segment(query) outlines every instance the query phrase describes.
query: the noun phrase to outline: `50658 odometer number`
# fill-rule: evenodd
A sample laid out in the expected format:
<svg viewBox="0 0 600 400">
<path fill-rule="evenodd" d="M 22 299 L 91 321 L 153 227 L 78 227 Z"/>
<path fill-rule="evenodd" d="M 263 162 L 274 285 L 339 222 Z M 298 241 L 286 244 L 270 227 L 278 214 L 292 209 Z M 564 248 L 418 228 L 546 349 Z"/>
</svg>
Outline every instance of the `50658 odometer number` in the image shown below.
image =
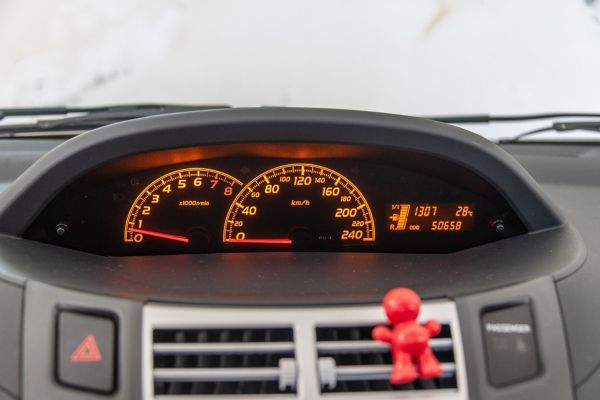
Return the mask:
<svg viewBox="0 0 600 400">
<path fill-rule="evenodd" d="M 240 192 L 231 205 L 224 225 L 223 240 L 226 244 L 249 245 L 258 245 L 264 247 L 287 246 L 303 249 L 320 249 L 342 244 L 362 244 L 375 241 L 375 227 L 372 212 L 366 199 L 354 183 L 338 172 L 320 165 L 301 163 L 280 166 L 266 171 L 248 183 Z"/>
</svg>

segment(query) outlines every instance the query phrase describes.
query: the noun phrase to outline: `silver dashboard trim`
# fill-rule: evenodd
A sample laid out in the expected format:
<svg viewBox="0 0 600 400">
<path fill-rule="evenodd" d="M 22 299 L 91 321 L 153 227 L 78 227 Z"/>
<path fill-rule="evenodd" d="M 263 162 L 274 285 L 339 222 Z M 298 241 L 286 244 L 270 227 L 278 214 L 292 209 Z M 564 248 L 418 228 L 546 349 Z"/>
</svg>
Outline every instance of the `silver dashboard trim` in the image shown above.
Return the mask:
<svg viewBox="0 0 600 400">
<path fill-rule="evenodd" d="M 221 399 L 240 398 L 233 396 L 153 396 L 153 374 L 152 357 L 153 351 L 152 334 L 153 328 L 175 328 L 179 329 L 210 328 L 230 328 L 259 327 L 264 328 L 293 327 L 294 333 L 296 361 L 298 368 L 297 395 L 272 395 L 250 396 L 246 398 L 293 399 L 311 400 L 328 398 L 341 399 L 371 398 L 376 399 L 406 399 L 415 398 L 415 392 L 351 393 L 335 393 L 321 394 L 317 367 L 318 363 L 315 332 L 316 327 L 329 327 L 349 325 L 367 325 L 385 323 L 386 319 L 382 308 L 378 306 L 304 307 L 213 307 L 179 306 L 150 303 L 143 308 L 143 341 L 142 364 L 143 398 L 148 400 L 153 399 L 171 399 L 184 398 L 189 400 L 196 399 L 216 398 Z M 468 389 L 462 340 L 456 307 L 452 301 L 432 301 L 423 303 L 420 316 L 421 320 L 436 319 L 449 324 L 452 330 L 457 376 L 457 389 L 418 390 L 418 399 L 463 400 L 468 399 Z"/>
</svg>

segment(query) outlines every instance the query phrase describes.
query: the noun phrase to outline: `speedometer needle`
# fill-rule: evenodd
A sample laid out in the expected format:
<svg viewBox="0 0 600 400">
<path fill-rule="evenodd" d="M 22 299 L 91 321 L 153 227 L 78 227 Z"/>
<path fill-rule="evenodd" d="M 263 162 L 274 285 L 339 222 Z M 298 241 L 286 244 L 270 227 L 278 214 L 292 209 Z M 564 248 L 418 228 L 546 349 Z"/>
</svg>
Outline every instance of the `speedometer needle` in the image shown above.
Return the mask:
<svg viewBox="0 0 600 400">
<path fill-rule="evenodd" d="M 291 245 L 293 240 L 289 239 L 273 239 L 275 238 L 267 239 L 260 239 L 256 238 L 258 239 L 231 239 L 225 240 L 229 243 L 239 243 L 258 244 L 262 244 L 283 245 Z"/>
<path fill-rule="evenodd" d="M 133 228 L 129 228 L 129 232 L 135 233 L 139 233 L 145 235 L 171 240 L 185 243 L 189 243 L 189 238 L 182 236 L 175 235 L 158 232 Z"/>
</svg>

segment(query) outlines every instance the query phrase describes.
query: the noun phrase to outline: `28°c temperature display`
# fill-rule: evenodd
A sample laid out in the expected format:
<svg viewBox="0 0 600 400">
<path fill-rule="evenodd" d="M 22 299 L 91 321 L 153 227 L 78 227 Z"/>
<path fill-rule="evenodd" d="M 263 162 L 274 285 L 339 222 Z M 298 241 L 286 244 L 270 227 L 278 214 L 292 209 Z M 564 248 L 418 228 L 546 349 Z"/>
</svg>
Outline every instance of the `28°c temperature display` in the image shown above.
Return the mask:
<svg viewBox="0 0 600 400">
<path fill-rule="evenodd" d="M 281 166 L 271 169 L 256 177 L 243 188 L 230 206 L 223 229 L 223 241 L 225 245 L 243 246 L 247 245 L 260 246 L 264 248 L 287 247 L 298 249 L 325 249 L 342 245 L 364 245 L 375 241 L 375 226 L 372 212 L 365 198 L 357 187 L 348 179 L 339 173 L 324 166 L 302 163 L 295 163 Z"/>
</svg>

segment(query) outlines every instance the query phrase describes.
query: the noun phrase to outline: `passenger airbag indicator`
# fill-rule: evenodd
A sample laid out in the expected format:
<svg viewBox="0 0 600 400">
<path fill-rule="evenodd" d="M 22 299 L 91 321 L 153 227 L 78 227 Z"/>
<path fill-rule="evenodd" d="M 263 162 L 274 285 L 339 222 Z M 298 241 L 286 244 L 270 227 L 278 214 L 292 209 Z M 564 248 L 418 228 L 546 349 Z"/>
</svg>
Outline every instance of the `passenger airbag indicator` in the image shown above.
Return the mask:
<svg viewBox="0 0 600 400">
<path fill-rule="evenodd" d="M 525 303 L 499 309 L 495 309 L 484 312 L 481 319 L 484 343 L 487 357 L 488 377 L 491 384 L 497 386 L 507 385 L 533 377 L 539 372 L 540 368 L 532 312 L 529 304 Z"/>
<path fill-rule="evenodd" d="M 387 219 L 387 226 L 389 231 L 394 232 L 404 231 L 419 232 L 444 231 L 469 231 L 473 229 L 475 218 L 475 208 L 473 204 L 451 203 L 393 203 L 388 206 Z"/>
</svg>

